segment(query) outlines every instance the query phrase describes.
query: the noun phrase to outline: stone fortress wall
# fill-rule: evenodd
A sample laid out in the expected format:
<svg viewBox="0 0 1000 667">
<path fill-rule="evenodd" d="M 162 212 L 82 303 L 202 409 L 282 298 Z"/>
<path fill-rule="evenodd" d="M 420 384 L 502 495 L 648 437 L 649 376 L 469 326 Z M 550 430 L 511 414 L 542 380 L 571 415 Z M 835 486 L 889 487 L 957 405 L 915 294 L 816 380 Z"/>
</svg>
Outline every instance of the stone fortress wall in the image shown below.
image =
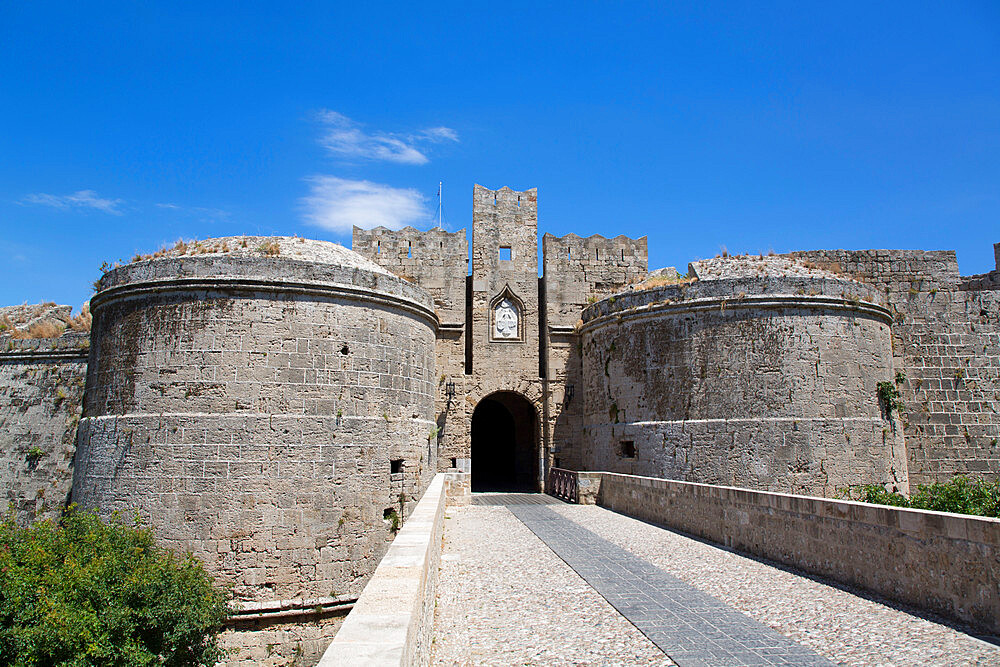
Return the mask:
<svg viewBox="0 0 1000 667">
<path fill-rule="evenodd" d="M 24 521 L 58 517 L 68 502 L 71 489 L 77 427 L 81 412 L 87 366 L 89 336 L 85 333 L 71 332 L 57 338 L 15 339 L 0 334 L 0 487 L 4 511 L 9 507 Z"/>
<path fill-rule="evenodd" d="M 998 353 L 996 332 L 1000 271 L 961 279 L 953 252 L 893 251 L 817 251 L 765 257 L 723 257 L 691 264 L 686 279 L 671 269 L 648 273 L 645 239 L 543 235 L 543 270 L 534 300 L 523 301 L 524 339 L 537 337 L 538 350 L 490 339 L 490 313 L 496 299 L 512 283 L 520 300 L 536 274 L 537 191 L 490 190 L 476 185 L 473 195 L 473 247 L 467 306 L 465 377 L 457 376 L 454 355 L 439 355 L 439 364 L 450 364 L 439 380 L 456 382 L 456 396 L 437 417 L 451 428 L 440 466 L 474 467 L 470 427 L 475 408 L 491 391 L 506 390 L 528 398 L 541 422 L 536 445 L 540 466 L 609 470 L 773 490 L 828 495 L 849 484 L 885 483 L 900 489 L 960 472 L 997 474 Z M 878 382 L 889 382 L 902 393 L 902 409 L 888 410 L 878 395 Z M 392 233 L 355 231 L 355 245 L 371 249 L 374 237 L 393 248 Z M 406 231 L 408 248 L 433 243 L 435 233 Z M 373 260 L 394 270 L 392 254 Z M 505 247 L 513 249 L 509 259 L 497 259 Z"/>
<path fill-rule="evenodd" d="M 825 496 L 850 483 L 886 483 L 901 488 L 965 472 L 994 477 L 1000 473 L 1000 249 L 996 244 L 997 271 L 961 278 L 953 252 L 831 250 L 762 257 L 722 257 L 690 264 L 687 278 L 670 269 L 648 273 L 646 239 L 542 236 L 542 277 L 538 277 L 538 191 L 473 188 L 471 249 L 464 231 L 354 230 L 354 253 L 334 244 L 293 238 L 238 237 L 193 243 L 140 258 L 105 274 L 93 299 L 93 332 L 19 341 L 0 333 L 0 486 L 21 520 L 58 515 L 68 495 L 85 507 L 142 513 L 166 543 L 199 555 L 247 603 L 281 611 L 288 600 L 329 600 L 359 593 L 391 540 L 391 511 L 405 517 L 437 470 L 482 471 L 497 461 L 495 447 L 510 447 L 519 486 L 538 490 L 551 467 L 603 470 Z M 903 407 L 893 413 L 879 400 L 879 381 L 900 388 Z M 321 646 L 335 624 L 292 634 Z M 259 650 L 248 660 L 279 664 L 246 634 L 233 642 Z M 512 445 L 494 438 L 505 413 Z"/>
<path fill-rule="evenodd" d="M 954 251 L 873 250 L 861 251 L 834 250 L 791 253 L 791 257 L 822 263 L 869 285 L 881 295 L 893 315 L 893 368 L 906 377 L 900 386 L 903 400 L 902 422 L 911 485 L 943 480 L 960 473 L 994 477 L 1000 473 L 1000 291 L 1000 244 L 994 245 L 998 269 L 980 276 L 961 278 Z"/>
<path fill-rule="evenodd" d="M 444 418 L 451 411 L 444 387 L 449 378 L 461 386 L 460 395 L 464 395 L 466 352 L 466 300 L 469 266 L 469 249 L 465 228 L 455 233 L 437 228 L 422 232 L 408 226 L 396 232 L 382 227 L 366 230 L 354 227 L 352 250 L 389 271 L 427 290 L 432 297 L 439 323 L 436 341 L 435 414 L 441 416 L 436 423 L 438 453 L 444 463 L 458 465 L 460 457 L 468 458 L 465 435 L 458 424 L 448 424 Z"/>
<path fill-rule="evenodd" d="M 382 518 L 385 509 L 402 515 L 423 490 L 437 464 L 431 441 L 435 319 L 428 294 L 332 243 L 236 238 L 207 241 L 218 253 L 152 257 L 109 271 L 91 302 L 94 318 L 84 417 L 80 423 L 73 500 L 103 512 L 136 510 L 150 521 L 162 542 L 193 553 L 231 584 L 238 599 L 260 602 L 300 597 L 321 598 L 359 592 L 384 551 L 391 531 Z M 274 256 L 257 256 L 252 249 L 273 242 Z"/>
<path fill-rule="evenodd" d="M 646 278 L 648 262 L 647 238 L 631 239 L 622 235 L 612 238 L 595 235 L 584 238 L 571 234 L 561 237 L 545 234 L 542 238 L 545 331 L 544 362 L 549 389 L 550 443 L 552 462 L 556 467 L 583 468 L 585 455 L 579 435 L 582 427 L 582 401 L 574 399 L 576 390 L 584 387 L 581 357 L 577 352 L 579 337 L 578 327 L 582 312 L 589 304 L 618 292 Z"/>
<path fill-rule="evenodd" d="M 742 258 L 720 263 L 720 273 L 695 282 L 622 293 L 585 309 L 582 334 L 585 468 L 766 490 L 827 495 L 848 484 L 889 482 L 905 490 L 907 483 L 906 460 L 895 424 L 879 405 L 876 382 L 893 380 L 889 312 L 869 289 L 858 283 L 824 274 L 793 276 L 795 265 L 766 258 Z"/>
</svg>

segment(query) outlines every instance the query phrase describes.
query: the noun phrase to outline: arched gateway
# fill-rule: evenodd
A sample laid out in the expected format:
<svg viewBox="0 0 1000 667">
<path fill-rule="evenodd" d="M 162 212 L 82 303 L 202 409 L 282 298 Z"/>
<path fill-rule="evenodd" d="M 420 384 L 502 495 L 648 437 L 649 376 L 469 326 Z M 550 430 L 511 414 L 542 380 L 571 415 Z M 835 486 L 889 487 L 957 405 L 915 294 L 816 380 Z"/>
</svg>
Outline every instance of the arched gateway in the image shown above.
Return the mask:
<svg viewBox="0 0 1000 667">
<path fill-rule="evenodd" d="M 496 392 L 482 399 L 473 413 L 471 425 L 472 490 L 477 491 L 538 491 L 538 421 L 535 408 L 525 397 L 513 392 Z"/>
</svg>

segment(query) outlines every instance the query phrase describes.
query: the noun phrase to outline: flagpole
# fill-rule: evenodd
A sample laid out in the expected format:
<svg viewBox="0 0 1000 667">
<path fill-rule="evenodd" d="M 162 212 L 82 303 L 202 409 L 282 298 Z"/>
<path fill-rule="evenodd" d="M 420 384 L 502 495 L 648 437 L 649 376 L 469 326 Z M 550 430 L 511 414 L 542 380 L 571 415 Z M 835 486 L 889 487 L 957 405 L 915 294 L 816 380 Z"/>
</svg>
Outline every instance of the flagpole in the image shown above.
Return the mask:
<svg viewBox="0 0 1000 667">
<path fill-rule="evenodd" d="M 443 228 L 443 197 L 442 193 L 443 187 L 443 182 L 439 181 L 438 197 L 439 201 L 438 222 L 438 227 Z"/>
</svg>

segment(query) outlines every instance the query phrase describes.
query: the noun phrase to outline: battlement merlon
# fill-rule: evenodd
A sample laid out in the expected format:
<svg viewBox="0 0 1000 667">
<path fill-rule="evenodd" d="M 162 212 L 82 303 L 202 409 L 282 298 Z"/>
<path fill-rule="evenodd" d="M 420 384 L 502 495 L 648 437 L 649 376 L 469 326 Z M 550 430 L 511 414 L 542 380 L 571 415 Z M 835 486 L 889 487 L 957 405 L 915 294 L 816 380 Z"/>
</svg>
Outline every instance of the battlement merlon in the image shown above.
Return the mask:
<svg viewBox="0 0 1000 667">
<path fill-rule="evenodd" d="M 492 190 L 480 185 L 475 184 L 473 195 L 473 220 L 477 219 L 481 213 L 499 211 L 514 212 L 518 213 L 523 221 L 537 223 L 537 188 L 533 188 L 523 191 L 516 191 L 506 186 L 496 190 Z"/>
<path fill-rule="evenodd" d="M 561 271 L 611 265 L 628 268 L 630 273 L 639 272 L 643 274 L 648 273 L 648 260 L 647 237 L 643 236 L 635 239 L 622 235 L 610 238 L 597 234 L 586 237 L 581 237 L 573 233 L 560 237 L 547 233 L 542 237 L 543 267 L 546 271 L 551 267 L 553 271 Z"/>
<path fill-rule="evenodd" d="M 468 272 L 468 244 L 466 229 L 450 232 L 440 228 L 422 231 L 409 226 L 398 230 L 391 230 L 381 226 L 368 230 L 354 226 L 353 231 L 352 250 L 397 275 L 424 288 L 432 295 L 439 320 L 444 325 L 462 325 L 465 320 L 465 279 Z"/>
<path fill-rule="evenodd" d="M 546 317 L 550 331 L 564 330 L 575 325 L 581 311 L 590 302 L 601 299 L 624 289 L 630 284 L 642 281 L 648 275 L 648 252 L 646 235 L 636 239 L 621 235 L 609 239 L 597 234 L 585 238 L 571 233 L 561 237 L 546 233 L 542 239 L 543 271 L 546 289 Z"/>
</svg>

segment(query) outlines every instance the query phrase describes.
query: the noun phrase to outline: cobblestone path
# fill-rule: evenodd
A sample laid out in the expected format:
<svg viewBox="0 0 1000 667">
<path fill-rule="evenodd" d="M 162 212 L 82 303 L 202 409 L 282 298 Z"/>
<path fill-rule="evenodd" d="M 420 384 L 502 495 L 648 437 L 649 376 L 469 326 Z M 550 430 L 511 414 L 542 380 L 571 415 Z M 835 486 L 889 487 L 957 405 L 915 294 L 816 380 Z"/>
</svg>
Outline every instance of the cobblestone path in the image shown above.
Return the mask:
<svg viewBox="0 0 1000 667">
<path fill-rule="evenodd" d="M 617 552 L 623 559 L 644 562 L 653 569 L 641 571 L 655 580 L 664 575 L 689 589 L 672 588 L 685 607 L 704 609 L 702 623 L 777 633 L 815 653 L 790 656 L 783 664 L 813 664 L 817 654 L 837 664 L 887 666 L 1000 665 L 1000 648 L 938 623 L 703 542 L 593 506 L 529 504 L 527 500 L 514 505 L 448 507 L 435 624 L 433 656 L 435 665 L 668 665 L 675 664 L 513 514 L 559 515 L 565 520 L 539 519 L 600 548 L 607 555 Z M 674 651 L 683 666 L 685 657 Z M 704 600 L 714 598 L 714 609 Z M 715 660 L 703 664 L 726 664 Z"/>
<path fill-rule="evenodd" d="M 798 665 L 804 667 L 832 667 L 832 663 L 809 649 L 791 640 L 601 537 L 545 506 L 518 505 L 510 508 L 511 512 L 621 613 L 681 667 L 769 667 L 775 665 Z"/>
<path fill-rule="evenodd" d="M 667 666 L 675 664 L 576 574 L 503 506 L 447 507 L 432 649 L 432 665 L 492 666 L 541 665 L 569 666 Z"/>
</svg>

